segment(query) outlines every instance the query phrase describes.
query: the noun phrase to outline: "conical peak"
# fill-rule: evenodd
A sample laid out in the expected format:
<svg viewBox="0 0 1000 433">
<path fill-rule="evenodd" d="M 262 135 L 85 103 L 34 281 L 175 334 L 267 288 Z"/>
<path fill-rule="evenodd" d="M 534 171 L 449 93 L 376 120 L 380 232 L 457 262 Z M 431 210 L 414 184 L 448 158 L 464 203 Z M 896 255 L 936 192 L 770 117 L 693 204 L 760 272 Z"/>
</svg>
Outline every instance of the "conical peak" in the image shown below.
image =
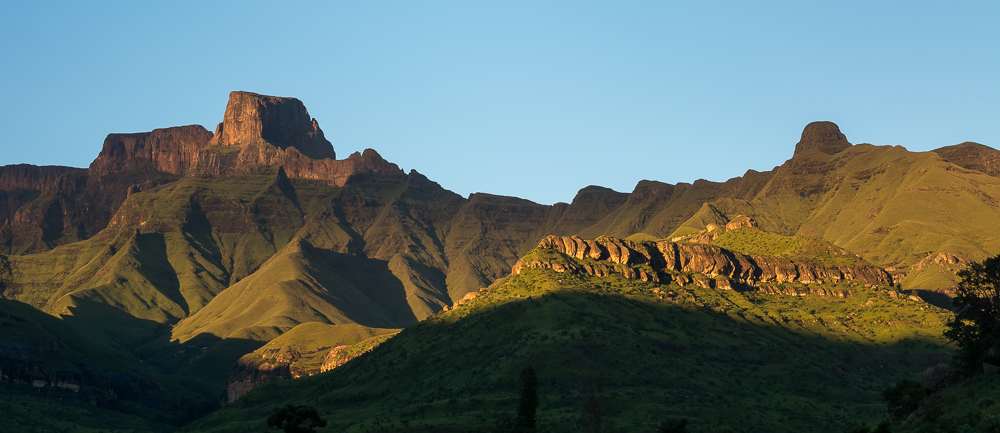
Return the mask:
<svg viewBox="0 0 1000 433">
<path fill-rule="evenodd" d="M 804 129 L 801 136 L 800 142 L 796 144 L 794 155 L 798 155 L 806 151 L 814 149 L 822 153 L 829 155 L 833 155 L 842 151 L 852 146 L 846 137 L 835 123 L 827 121 L 818 121 L 808 124 Z"/>
</svg>

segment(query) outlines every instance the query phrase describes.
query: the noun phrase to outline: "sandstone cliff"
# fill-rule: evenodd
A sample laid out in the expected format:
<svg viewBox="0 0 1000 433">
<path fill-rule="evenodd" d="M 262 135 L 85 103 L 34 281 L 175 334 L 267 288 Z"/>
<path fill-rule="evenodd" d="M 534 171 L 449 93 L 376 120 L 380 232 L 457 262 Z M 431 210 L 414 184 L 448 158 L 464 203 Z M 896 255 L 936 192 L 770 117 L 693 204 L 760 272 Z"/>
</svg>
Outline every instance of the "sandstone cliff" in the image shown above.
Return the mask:
<svg viewBox="0 0 1000 433">
<path fill-rule="evenodd" d="M 158 129 L 149 132 L 126 134 L 109 134 L 104 142 L 102 150 L 96 159 L 90 165 L 89 172 L 90 176 L 103 176 L 123 172 L 160 172 L 183 175 L 188 171 L 197 152 L 207 146 L 214 135 L 200 125 L 186 126 Z"/>
<path fill-rule="evenodd" d="M 543 268 L 601 276 L 617 274 L 630 279 L 666 283 L 674 282 L 680 284 L 694 283 L 708 287 L 731 285 L 728 280 L 747 285 L 770 282 L 805 283 L 833 283 L 852 281 L 864 284 L 891 286 L 892 277 L 884 270 L 869 266 L 826 266 L 815 263 L 794 262 L 785 258 L 744 255 L 711 245 L 667 242 L 636 242 L 608 237 L 586 240 L 575 236 L 569 237 L 548 236 L 539 243 L 538 248 L 547 248 L 583 262 L 567 261 L 521 260 L 512 268 L 512 274 L 518 274 L 525 268 Z M 713 280 L 706 280 L 688 274 L 701 274 Z"/>
<path fill-rule="evenodd" d="M 331 144 L 325 138 L 315 119 L 311 119 L 304 105 L 298 99 L 269 96 L 235 90 L 230 95 L 223 122 L 218 125 L 215 136 L 211 141 L 212 145 L 241 147 L 264 141 L 282 150 L 294 147 L 303 155 L 313 159 L 335 159 L 335 153 Z"/>
<path fill-rule="evenodd" d="M 15 165 L 0 166 L 0 190 L 9 191 L 25 190 L 29 191 L 48 192 L 55 185 L 58 178 L 63 175 L 69 173 L 81 173 L 87 171 L 84 169 L 60 166 L 36 166 L 28 164 L 17 164 Z"/>
</svg>

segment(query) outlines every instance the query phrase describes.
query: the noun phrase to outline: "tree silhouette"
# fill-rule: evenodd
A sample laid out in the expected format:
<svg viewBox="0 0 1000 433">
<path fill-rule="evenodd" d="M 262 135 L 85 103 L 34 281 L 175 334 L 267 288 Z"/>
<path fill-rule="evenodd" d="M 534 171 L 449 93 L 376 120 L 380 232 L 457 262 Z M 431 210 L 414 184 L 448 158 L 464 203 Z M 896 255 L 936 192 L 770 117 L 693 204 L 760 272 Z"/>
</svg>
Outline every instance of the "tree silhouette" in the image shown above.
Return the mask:
<svg viewBox="0 0 1000 433">
<path fill-rule="evenodd" d="M 979 263 L 973 263 L 966 269 L 959 272 L 958 276 L 962 279 L 957 288 L 957 295 L 953 300 L 953 305 L 956 311 L 954 318 L 946 324 L 947 329 L 943 335 L 958 345 L 962 349 L 956 357 L 964 369 L 970 372 L 977 370 L 977 366 L 989 356 L 996 356 L 989 353 L 1000 340 L 1000 254 Z"/>
<path fill-rule="evenodd" d="M 536 422 L 536 413 L 539 402 L 537 386 L 537 379 L 531 365 L 522 370 L 519 380 L 520 395 L 518 401 L 518 407 L 517 414 L 519 418 L 523 419 L 524 426 L 534 430 Z"/>
<path fill-rule="evenodd" d="M 277 408 L 267 420 L 268 425 L 274 429 L 281 428 L 286 433 L 315 433 L 315 427 L 326 427 L 327 421 L 319 417 L 317 410 L 311 406 L 305 405 L 288 405 L 281 408 Z M 302 423 L 308 421 L 308 425 L 303 426 Z"/>
</svg>

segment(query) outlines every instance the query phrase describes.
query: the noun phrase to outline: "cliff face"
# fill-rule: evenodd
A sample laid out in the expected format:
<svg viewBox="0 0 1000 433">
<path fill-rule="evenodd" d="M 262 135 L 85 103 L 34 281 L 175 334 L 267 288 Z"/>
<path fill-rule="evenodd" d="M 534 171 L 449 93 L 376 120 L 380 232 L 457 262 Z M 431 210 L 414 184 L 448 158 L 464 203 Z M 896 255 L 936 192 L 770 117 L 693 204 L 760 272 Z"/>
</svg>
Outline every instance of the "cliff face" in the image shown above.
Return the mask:
<svg viewBox="0 0 1000 433">
<path fill-rule="evenodd" d="M 9 191 L 25 190 L 29 191 L 48 192 L 55 185 L 58 178 L 65 174 L 74 174 L 85 173 L 86 169 L 60 166 L 36 166 L 28 164 L 18 164 L 14 165 L 0 166 L 0 190 Z"/>
<path fill-rule="evenodd" d="M 90 164 L 89 175 L 100 176 L 123 172 L 161 172 L 182 175 L 187 172 L 197 152 L 207 146 L 214 135 L 199 124 L 161 129 L 156 129 L 150 132 L 127 134 L 109 134 L 105 140 L 100 155 Z"/>
<path fill-rule="evenodd" d="M 313 159 L 300 153 L 296 148 L 280 149 L 267 143 L 258 143 L 244 146 L 238 149 L 230 150 L 218 147 L 213 147 L 202 150 L 196 156 L 189 175 L 204 176 L 228 176 L 246 174 L 265 174 L 275 166 L 281 165 L 289 178 L 312 180 L 332 186 L 343 186 L 351 175 L 366 173 L 370 174 L 399 175 L 404 174 L 397 165 L 384 160 L 374 149 L 367 149 L 362 153 L 355 152 L 345 160 L 325 159 Z"/>
<path fill-rule="evenodd" d="M 218 125 L 212 145 L 241 147 L 259 142 L 265 141 L 282 150 L 294 147 L 303 155 L 313 159 L 335 159 L 335 153 L 332 144 L 325 139 L 317 121 L 311 118 L 302 102 L 297 99 L 261 95 L 242 91 L 233 91 L 230 96 L 223 122 Z"/>
<path fill-rule="evenodd" d="M 663 283 L 676 282 L 680 284 L 694 283 L 707 286 L 729 283 L 714 278 L 721 277 L 750 285 L 769 282 L 814 283 L 853 281 L 861 283 L 888 286 L 892 284 L 892 277 L 884 270 L 869 266 L 826 266 L 814 263 L 794 262 L 785 258 L 752 256 L 733 252 L 712 245 L 666 242 L 635 242 L 602 236 L 595 240 L 586 240 L 575 236 L 569 237 L 548 236 L 539 243 L 538 247 L 547 248 L 580 260 L 589 259 L 598 263 L 585 263 L 567 262 L 555 263 L 542 260 L 519 261 L 512 269 L 512 274 L 517 274 L 526 267 L 543 268 L 602 276 L 617 274 L 633 279 Z M 698 273 L 716 280 L 706 281 L 682 275 L 677 273 Z M 620 265 L 647 265 L 646 268 Z"/>
</svg>

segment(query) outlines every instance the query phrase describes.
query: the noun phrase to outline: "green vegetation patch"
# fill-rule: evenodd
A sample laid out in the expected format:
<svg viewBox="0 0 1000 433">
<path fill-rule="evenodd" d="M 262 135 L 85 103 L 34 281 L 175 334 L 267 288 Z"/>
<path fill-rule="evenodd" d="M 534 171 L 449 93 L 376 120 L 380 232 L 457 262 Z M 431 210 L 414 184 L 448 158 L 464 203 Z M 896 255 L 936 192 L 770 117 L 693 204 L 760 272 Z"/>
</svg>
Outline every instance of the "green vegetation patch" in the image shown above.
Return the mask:
<svg viewBox="0 0 1000 433">
<path fill-rule="evenodd" d="M 743 227 L 738 229 L 725 232 L 711 243 L 726 249 L 750 255 L 780 257 L 802 262 L 813 262 L 828 266 L 871 266 L 868 262 L 848 251 L 822 239 L 800 236 L 788 236 L 766 232 L 755 227 Z"/>
</svg>

